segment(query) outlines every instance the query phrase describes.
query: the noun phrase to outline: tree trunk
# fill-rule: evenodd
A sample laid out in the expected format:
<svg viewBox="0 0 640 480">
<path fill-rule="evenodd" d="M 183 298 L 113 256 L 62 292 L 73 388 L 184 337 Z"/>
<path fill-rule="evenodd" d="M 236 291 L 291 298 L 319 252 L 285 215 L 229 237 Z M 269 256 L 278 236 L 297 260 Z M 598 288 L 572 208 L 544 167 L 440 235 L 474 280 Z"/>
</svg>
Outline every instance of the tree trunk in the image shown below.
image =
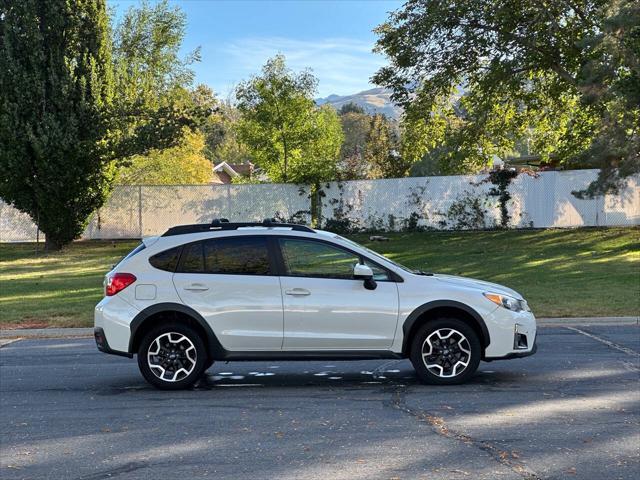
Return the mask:
<svg viewBox="0 0 640 480">
<path fill-rule="evenodd" d="M 284 182 L 286 183 L 288 180 L 287 172 L 288 164 L 288 152 L 286 138 L 284 134 L 282 134 L 283 145 L 284 157 Z"/>
<path fill-rule="evenodd" d="M 46 236 L 45 239 L 45 251 L 48 252 L 53 251 L 57 251 L 61 250 L 62 246 L 63 245 L 59 243 L 50 238 L 50 236 Z"/>
</svg>

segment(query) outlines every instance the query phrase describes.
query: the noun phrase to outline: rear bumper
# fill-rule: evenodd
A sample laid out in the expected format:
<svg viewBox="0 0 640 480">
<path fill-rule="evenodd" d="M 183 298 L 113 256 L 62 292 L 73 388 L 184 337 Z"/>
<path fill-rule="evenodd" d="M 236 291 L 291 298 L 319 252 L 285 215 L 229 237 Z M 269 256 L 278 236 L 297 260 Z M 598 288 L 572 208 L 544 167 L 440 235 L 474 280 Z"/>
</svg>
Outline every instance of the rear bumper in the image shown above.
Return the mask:
<svg viewBox="0 0 640 480">
<path fill-rule="evenodd" d="M 94 337 L 98 350 L 105 353 L 132 358 L 133 356 L 132 354 L 127 352 L 123 352 L 111 349 L 108 342 L 103 328 L 99 327 L 94 327 Z"/>
</svg>

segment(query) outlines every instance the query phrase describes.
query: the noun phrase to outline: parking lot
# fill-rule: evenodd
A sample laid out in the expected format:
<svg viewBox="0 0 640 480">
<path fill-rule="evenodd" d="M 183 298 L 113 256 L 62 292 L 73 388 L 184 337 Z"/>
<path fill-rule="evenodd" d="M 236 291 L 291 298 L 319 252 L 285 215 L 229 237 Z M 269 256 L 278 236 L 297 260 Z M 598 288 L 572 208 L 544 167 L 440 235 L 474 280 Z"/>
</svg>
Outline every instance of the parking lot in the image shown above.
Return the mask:
<svg viewBox="0 0 640 480">
<path fill-rule="evenodd" d="M 482 364 L 472 383 L 450 388 L 420 385 L 408 360 L 333 362 L 256 362 L 215 364 L 195 390 L 175 392 L 153 390 L 139 374 L 135 360 L 99 354 L 92 339 L 20 340 L 0 348 L 0 479 L 64 478 L 68 479 L 163 478 L 170 467 L 171 478 L 340 479 L 554 479 L 562 478 L 635 479 L 640 475 L 639 449 L 640 445 L 640 330 L 637 326 L 545 327 L 539 331 L 537 355 L 524 359 Z"/>
</svg>

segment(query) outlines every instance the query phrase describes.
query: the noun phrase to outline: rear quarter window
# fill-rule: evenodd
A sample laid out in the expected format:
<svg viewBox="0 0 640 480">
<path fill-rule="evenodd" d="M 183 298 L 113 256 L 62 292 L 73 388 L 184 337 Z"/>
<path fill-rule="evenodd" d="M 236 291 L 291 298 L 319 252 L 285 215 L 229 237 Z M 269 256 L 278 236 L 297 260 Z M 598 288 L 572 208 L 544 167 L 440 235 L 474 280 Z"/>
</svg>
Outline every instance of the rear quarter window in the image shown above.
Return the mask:
<svg viewBox="0 0 640 480">
<path fill-rule="evenodd" d="M 180 246 L 166 250 L 155 255 L 149 258 L 149 263 L 155 268 L 166 271 L 173 272 L 175 271 L 179 260 L 182 247 Z"/>
</svg>

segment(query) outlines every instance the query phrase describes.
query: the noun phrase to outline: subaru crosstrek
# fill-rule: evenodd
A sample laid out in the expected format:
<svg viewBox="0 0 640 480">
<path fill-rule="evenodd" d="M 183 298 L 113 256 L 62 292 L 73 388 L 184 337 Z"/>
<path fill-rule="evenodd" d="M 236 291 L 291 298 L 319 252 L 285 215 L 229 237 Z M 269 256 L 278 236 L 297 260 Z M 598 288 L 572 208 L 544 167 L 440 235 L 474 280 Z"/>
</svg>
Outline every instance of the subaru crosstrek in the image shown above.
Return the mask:
<svg viewBox="0 0 640 480">
<path fill-rule="evenodd" d="M 498 284 L 454 276 L 426 273 L 408 268 L 339 235 L 299 225 L 276 223 L 270 219 L 260 223 L 231 223 L 223 219 L 207 224 L 175 226 L 159 237 L 146 238 L 105 276 L 105 296 L 95 308 L 95 340 L 100 351 L 137 358 L 142 375 L 154 386 L 168 390 L 190 387 L 214 361 L 410 358 L 420 380 L 432 384 L 458 384 L 471 378 L 480 362 L 529 356 L 535 352 L 536 321 L 522 295 Z"/>
</svg>

